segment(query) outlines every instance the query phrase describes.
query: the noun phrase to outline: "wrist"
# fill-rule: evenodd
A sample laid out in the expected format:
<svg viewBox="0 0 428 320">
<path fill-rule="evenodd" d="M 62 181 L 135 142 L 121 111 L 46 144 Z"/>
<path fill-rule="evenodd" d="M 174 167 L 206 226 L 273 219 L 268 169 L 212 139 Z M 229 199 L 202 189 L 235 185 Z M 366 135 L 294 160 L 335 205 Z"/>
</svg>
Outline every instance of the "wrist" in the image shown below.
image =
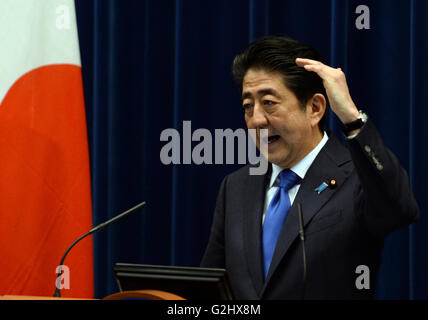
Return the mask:
<svg viewBox="0 0 428 320">
<path fill-rule="evenodd" d="M 368 117 L 367 116 L 364 112 L 360 110 L 357 117 L 355 121 L 347 122 L 342 124 L 342 130 L 346 136 L 350 136 L 358 134 L 360 130 L 367 121 Z"/>
<path fill-rule="evenodd" d="M 342 123 L 343 124 L 347 124 L 357 120 L 359 118 L 360 114 L 359 110 L 357 108 L 354 104 L 351 104 L 353 105 L 345 110 L 347 111 L 337 115 L 340 120 Z"/>
</svg>

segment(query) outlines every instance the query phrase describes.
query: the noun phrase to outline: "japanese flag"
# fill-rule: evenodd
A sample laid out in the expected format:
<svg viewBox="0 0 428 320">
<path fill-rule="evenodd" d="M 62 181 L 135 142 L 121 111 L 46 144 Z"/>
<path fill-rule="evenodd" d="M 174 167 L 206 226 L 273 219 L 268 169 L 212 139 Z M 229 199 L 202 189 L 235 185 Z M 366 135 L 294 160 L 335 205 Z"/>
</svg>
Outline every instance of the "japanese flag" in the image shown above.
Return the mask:
<svg viewBox="0 0 428 320">
<path fill-rule="evenodd" d="M 0 295 L 10 294 L 44 296 L 53 296 L 56 284 L 62 286 L 61 295 L 65 297 L 93 297 L 93 246 L 91 237 L 85 239 L 76 245 L 65 260 L 66 271 L 57 282 L 56 269 L 65 250 L 77 238 L 92 228 L 90 173 L 85 111 L 74 0 L 0 0 L 0 7 L 0 170 Z"/>
</svg>

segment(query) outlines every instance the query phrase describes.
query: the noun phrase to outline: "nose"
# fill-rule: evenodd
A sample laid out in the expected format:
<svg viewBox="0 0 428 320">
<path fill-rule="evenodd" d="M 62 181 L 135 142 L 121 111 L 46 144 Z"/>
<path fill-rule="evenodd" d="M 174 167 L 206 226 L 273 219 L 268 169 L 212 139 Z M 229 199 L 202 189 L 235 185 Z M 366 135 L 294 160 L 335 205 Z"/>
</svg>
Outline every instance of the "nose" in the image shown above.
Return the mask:
<svg viewBox="0 0 428 320">
<path fill-rule="evenodd" d="M 266 128 L 268 124 L 268 121 L 266 117 L 265 111 L 262 106 L 258 103 L 257 103 L 254 105 L 253 112 L 251 119 L 252 124 L 251 122 L 253 128 Z"/>
</svg>

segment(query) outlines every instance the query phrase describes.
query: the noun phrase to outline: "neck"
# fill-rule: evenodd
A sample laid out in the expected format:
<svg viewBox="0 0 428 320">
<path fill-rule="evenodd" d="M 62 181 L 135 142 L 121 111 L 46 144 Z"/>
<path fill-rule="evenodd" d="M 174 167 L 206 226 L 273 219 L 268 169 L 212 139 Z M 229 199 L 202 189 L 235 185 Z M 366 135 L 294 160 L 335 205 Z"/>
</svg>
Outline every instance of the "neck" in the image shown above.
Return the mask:
<svg viewBox="0 0 428 320">
<path fill-rule="evenodd" d="M 324 133 L 320 131 L 320 130 L 317 126 L 313 131 L 312 140 L 312 144 L 310 149 L 307 153 L 307 154 L 311 152 L 320 142 L 322 139 L 324 135 Z"/>
</svg>

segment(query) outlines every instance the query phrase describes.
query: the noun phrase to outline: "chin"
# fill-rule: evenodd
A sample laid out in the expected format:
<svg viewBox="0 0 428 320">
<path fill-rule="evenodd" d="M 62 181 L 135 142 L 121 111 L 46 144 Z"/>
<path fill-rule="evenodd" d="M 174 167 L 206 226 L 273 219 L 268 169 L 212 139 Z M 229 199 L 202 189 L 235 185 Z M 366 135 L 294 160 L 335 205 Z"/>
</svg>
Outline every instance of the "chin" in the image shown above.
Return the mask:
<svg viewBox="0 0 428 320">
<path fill-rule="evenodd" d="M 276 165 L 284 168 L 283 163 L 284 162 L 280 160 L 282 159 L 278 159 L 273 157 L 269 157 L 268 160 L 269 162 L 274 164 Z"/>
<path fill-rule="evenodd" d="M 282 167 L 288 162 L 285 156 L 286 156 L 286 151 L 282 151 L 281 153 L 278 149 L 278 152 L 276 152 L 273 154 L 268 154 L 268 161 Z"/>
</svg>

